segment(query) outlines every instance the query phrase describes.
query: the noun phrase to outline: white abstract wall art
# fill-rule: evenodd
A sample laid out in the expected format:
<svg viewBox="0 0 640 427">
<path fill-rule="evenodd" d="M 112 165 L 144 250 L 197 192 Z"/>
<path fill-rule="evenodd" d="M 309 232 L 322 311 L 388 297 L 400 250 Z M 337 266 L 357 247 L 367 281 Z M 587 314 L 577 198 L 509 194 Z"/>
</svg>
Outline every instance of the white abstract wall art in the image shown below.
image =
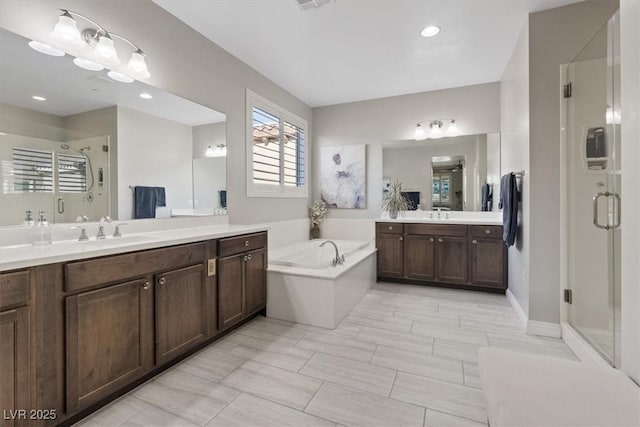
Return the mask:
<svg viewBox="0 0 640 427">
<path fill-rule="evenodd" d="M 322 147 L 320 151 L 321 157 L 320 165 L 321 171 L 321 199 L 330 207 L 348 209 L 366 209 L 366 145 L 360 145 L 350 145 Z"/>
</svg>

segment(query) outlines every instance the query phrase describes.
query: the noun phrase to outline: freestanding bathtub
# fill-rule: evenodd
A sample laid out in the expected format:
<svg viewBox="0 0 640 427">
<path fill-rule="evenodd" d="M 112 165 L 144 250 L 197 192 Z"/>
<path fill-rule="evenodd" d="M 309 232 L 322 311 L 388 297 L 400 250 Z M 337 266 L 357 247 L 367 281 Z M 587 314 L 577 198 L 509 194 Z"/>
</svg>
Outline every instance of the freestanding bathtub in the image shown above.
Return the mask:
<svg viewBox="0 0 640 427">
<path fill-rule="evenodd" d="M 333 268 L 330 263 L 335 256 L 335 248 L 330 244 L 319 247 L 326 239 L 317 239 L 287 246 L 270 252 L 267 287 L 267 316 L 284 320 L 332 329 L 336 327 L 373 285 L 376 279 L 376 249 L 364 241 L 334 240 L 341 254 L 345 254 L 345 264 Z"/>
</svg>

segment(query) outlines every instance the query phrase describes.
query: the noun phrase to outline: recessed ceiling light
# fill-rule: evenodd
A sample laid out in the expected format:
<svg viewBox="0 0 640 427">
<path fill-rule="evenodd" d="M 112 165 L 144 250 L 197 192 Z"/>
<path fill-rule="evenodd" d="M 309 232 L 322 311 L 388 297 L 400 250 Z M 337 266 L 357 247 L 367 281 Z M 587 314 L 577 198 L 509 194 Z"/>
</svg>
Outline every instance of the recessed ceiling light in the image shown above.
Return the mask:
<svg viewBox="0 0 640 427">
<path fill-rule="evenodd" d="M 147 93 L 140 93 L 140 95 L 139 96 L 144 99 L 151 99 L 154 97 L 151 94 Z"/>
<path fill-rule="evenodd" d="M 31 97 L 33 98 L 32 99 L 39 101 L 46 101 L 46 98 L 41 96 L 35 95 Z"/>
<path fill-rule="evenodd" d="M 436 26 L 428 26 L 422 30 L 421 35 L 424 37 L 432 37 L 436 35 L 440 32 L 440 27 Z"/>
</svg>

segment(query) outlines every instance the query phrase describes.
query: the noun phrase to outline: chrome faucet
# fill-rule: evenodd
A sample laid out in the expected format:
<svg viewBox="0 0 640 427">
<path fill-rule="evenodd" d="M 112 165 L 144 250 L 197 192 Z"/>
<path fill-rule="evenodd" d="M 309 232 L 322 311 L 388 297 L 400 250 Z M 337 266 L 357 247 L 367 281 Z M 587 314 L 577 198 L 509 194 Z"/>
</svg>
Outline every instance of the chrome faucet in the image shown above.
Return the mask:
<svg viewBox="0 0 640 427">
<path fill-rule="evenodd" d="M 79 238 L 78 236 L 78 241 L 82 242 L 83 241 L 88 241 L 89 239 L 88 234 L 87 236 L 86 230 L 84 225 L 79 225 L 81 226 L 73 226 L 69 228 L 72 229 L 81 229 L 81 232 Z"/>
<path fill-rule="evenodd" d="M 106 237 L 105 233 L 104 232 L 104 224 L 105 222 L 110 223 L 112 222 L 111 218 L 108 216 L 104 217 L 102 217 L 99 222 L 99 227 L 98 232 L 96 236 L 96 239 L 105 239 Z"/>
<path fill-rule="evenodd" d="M 322 247 L 328 243 L 331 243 L 335 249 L 335 257 L 332 261 L 331 265 L 334 267 L 344 264 L 345 260 L 344 254 L 340 256 L 339 251 L 337 245 L 331 240 L 327 240 L 325 241 L 318 246 Z"/>
<path fill-rule="evenodd" d="M 436 209 L 437 213 L 437 218 L 440 219 L 441 217 L 441 210 L 443 210 L 439 207 L 434 208 Z"/>
</svg>

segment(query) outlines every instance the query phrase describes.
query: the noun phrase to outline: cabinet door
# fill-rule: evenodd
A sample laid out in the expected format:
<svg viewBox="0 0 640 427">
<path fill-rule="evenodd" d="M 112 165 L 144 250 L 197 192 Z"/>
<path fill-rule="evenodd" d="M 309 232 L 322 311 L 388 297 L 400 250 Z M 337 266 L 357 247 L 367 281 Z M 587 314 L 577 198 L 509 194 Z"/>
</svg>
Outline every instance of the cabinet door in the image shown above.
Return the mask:
<svg viewBox="0 0 640 427">
<path fill-rule="evenodd" d="M 245 314 L 244 293 L 243 281 L 244 279 L 244 254 L 218 259 L 218 305 L 219 329 L 224 329 L 242 320 Z"/>
<path fill-rule="evenodd" d="M 504 288 L 505 246 L 502 240 L 492 239 L 473 239 L 470 246 L 471 260 L 471 282 L 474 284 L 502 288 Z"/>
<path fill-rule="evenodd" d="M 28 410 L 30 403 L 29 381 L 30 377 L 29 360 L 29 311 L 26 306 L 15 310 L 10 310 L 0 313 L 0 409 L 3 413 L 2 426 L 26 425 L 28 421 L 13 419 L 14 410 Z"/>
<path fill-rule="evenodd" d="M 263 309 L 266 305 L 266 278 L 267 256 L 266 249 L 263 249 L 251 252 L 246 255 L 245 266 L 245 284 L 246 306 L 246 314 L 249 315 L 259 310 Z"/>
<path fill-rule="evenodd" d="M 435 280 L 435 239 L 433 236 L 419 235 L 407 235 L 405 239 L 405 258 L 404 256 L 405 277 L 410 279 L 423 280 Z"/>
<path fill-rule="evenodd" d="M 377 261 L 378 277 L 403 277 L 404 238 L 402 235 L 388 234 L 378 234 L 376 245 L 378 250 L 377 257 Z"/>
<path fill-rule="evenodd" d="M 196 265 L 160 274 L 155 277 L 156 321 L 156 363 L 161 364 L 187 351 L 204 339 L 206 331 L 206 292 L 205 271 L 203 263 Z"/>
<path fill-rule="evenodd" d="M 151 369 L 153 365 L 153 292 L 150 281 L 141 279 L 67 297 L 65 302 L 66 308 L 67 409 L 70 415 L 94 403 L 133 381 Z"/>
<path fill-rule="evenodd" d="M 456 283 L 467 283 L 467 272 L 468 268 L 467 261 L 468 257 L 467 252 L 467 239 L 464 237 L 437 237 L 436 255 L 438 268 L 438 272 L 437 279 L 443 282 Z"/>
</svg>

